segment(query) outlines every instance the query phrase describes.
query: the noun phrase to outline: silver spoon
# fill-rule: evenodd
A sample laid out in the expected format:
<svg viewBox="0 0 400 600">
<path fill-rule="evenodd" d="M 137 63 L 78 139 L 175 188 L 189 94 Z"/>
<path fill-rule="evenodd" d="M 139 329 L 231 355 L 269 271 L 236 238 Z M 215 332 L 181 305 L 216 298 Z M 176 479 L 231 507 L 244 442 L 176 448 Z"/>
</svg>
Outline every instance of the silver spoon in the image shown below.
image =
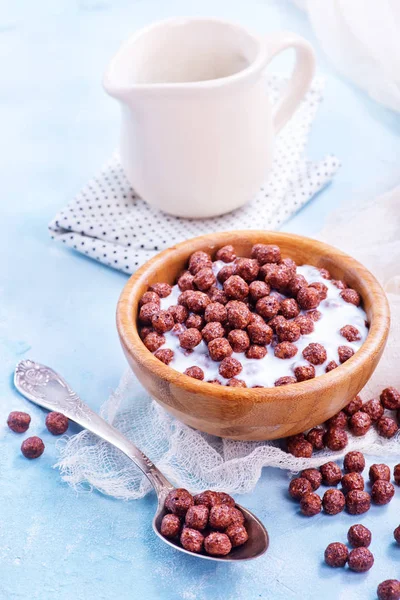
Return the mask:
<svg viewBox="0 0 400 600">
<path fill-rule="evenodd" d="M 233 549 L 227 556 L 221 557 L 193 553 L 184 549 L 176 542 L 161 535 L 161 521 L 166 512 L 164 504 L 167 495 L 174 487 L 154 464 L 132 443 L 115 428 L 109 424 L 82 402 L 78 396 L 69 386 L 63 378 L 50 368 L 30 360 L 23 360 L 17 364 L 14 376 L 14 384 L 18 391 L 24 396 L 33 402 L 49 410 L 60 412 L 73 421 L 90 431 L 119 449 L 139 467 L 149 480 L 155 489 L 158 499 L 158 507 L 152 524 L 155 532 L 164 542 L 185 553 L 205 559 L 223 561 L 232 561 L 253 559 L 261 555 L 267 550 L 269 543 L 268 533 L 262 523 L 248 510 L 240 505 L 236 505 L 245 516 L 245 524 L 249 537 L 248 541 L 243 545 Z"/>
</svg>

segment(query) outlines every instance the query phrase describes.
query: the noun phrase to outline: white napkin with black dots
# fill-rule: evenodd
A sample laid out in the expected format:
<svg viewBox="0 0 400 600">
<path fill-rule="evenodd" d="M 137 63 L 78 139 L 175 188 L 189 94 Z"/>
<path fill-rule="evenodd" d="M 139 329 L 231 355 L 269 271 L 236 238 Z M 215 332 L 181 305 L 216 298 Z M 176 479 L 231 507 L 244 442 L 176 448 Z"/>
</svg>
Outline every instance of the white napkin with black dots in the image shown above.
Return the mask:
<svg viewBox="0 0 400 600">
<path fill-rule="evenodd" d="M 202 220 L 181 218 L 168 215 L 149 205 L 135 194 L 124 174 L 118 156 L 114 155 L 95 178 L 88 183 L 66 207 L 59 212 L 49 225 L 52 238 L 102 263 L 126 273 L 131 273 L 156 253 L 188 238 L 215 231 L 242 229 L 277 229 L 331 181 L 340 166 L 339 160 L 330 154 L 318 161 L 309 161 L 304 155 L 310 129 L 323 95 L 324 79 L 316 78 L 302 104 L 277 138 L 275 148 L 275 157 L 268 181 L 261 188 L 254 199 L 239 209 L 221 216 Z M 287 80 L 278 76 L 270 76 L 267 81 L 271 102 L 276 103 L 283 94 Z"/>
</svg>

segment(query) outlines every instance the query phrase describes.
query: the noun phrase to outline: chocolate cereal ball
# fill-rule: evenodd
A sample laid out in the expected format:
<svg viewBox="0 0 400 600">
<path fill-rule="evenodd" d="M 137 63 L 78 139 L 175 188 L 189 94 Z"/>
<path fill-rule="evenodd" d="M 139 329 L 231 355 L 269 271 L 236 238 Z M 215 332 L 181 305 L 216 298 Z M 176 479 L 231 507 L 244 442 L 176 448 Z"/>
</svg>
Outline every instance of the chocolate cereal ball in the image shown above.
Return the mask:
<svg viewBox="0 0 400 600">
<path fill-rule="evenodd" d="M 189 508 L 186 513 L 185 520 L 185 525 L 190 528 L 198 530 L 204 530 L 208 523 L 209 511 L 208 507 L 204 505 L 194 505 Z"/>
<path fill-rule="evenodd" d="M 400 485 L 400 464 L 396 464 L 394 468 L 394 479 L 396 484 L 399 485 Z"/>
<path fill-rule="evenodd" d="M 216 302 L 212 302 L 205 308 L 204 318 L 206 322 L 216 322 L 225 323 L 227 319 L 227 312 L 225 307 L 223 304 Z"/>
<path fill-rule="evenodd" d="M 391 410 L 396 410 L 400 408 L 400 392 L 396 388 L 392 387 L 388 387 L 383 390 L 380 396 L 381 403 L 385 408 Z"/>
<path fill-rule="evenodd" d="M 204 380 L 204 373 L 202 369 L 200 367 L 196 366 L 192 366 L 186 369 L 185 368 L 184 374 L 195 379 L 200 380 Z"/>
<path fill-rule="evenodd" d="M 29 459 L 35 459 L 41 456 L 44 452 L 45 446 L 43 442 L 38 436 L 33 436 L 28 438 L 23 441 L 21 447 L 21 451 L 24 456 Z"/>
<path fill-rule="evenodd" d="M 327 286 L 321 282 L 314 282 L 309 285 L 310 288 L 313 288 L 317 290 L 320 296 L 320 299 L 323 300 L 327 298 L 328 290 Z"/>
<path fill-rule="evenodd" d="M 27 431 L 31 422 L 31 418 L 29 414 L 24 412 L 18 411 L 14 411 L 9 414 L 7 421 L 7 426 L 13 431 L 17 433 L 23 433 Z"/>
<path fill-rule="evenodd" d="M 258 300 L 255 308 L 257 313 L 266 319 L 271 319 L 278 314 L 279 308 L 280 308 L 280 304 L 278 300 L 275 296 L 267 296 Z"/>
<path fill-rule="evenodd" d="M 229 325 L 232 329 L 245 329 L 250 322 L 252 316 L 250 311 L 244 302 L 234 300 L 229 302 L 226 306 L 227 312 L 227 321 Z"/>
<path fill-rule="evenodd" d="M 172 314 L 168 311 L 164 310 L 160 310 L 159 312 L 152 316 L 151 322 L 154 329 L 157 333 L 162 334 L 167 332 L 171 330 L 175 323 Z"/>
<path fill-rule="evenodd" d="M 194 276 L 189 271 L 185 271 L 179 278 L 177 284 L 179 288 L 182 292 L 189 290 L 194 290 L 194 282 L 193 284 Z"/>
<path fill-rule="evenodd" d="M 224 291 L 228 298 L 238 300 L 242 300 L 247 297 L 249 293 L 249 289 L 248 285 L 244 279 L 238 275 L 232 275 L 223 283 L 223 287 Z"/>
<path fill-rule="evenodd" d="M 365 412 L 359 411 L 350 417 L 349 422 L 349 428 L 353 435 L 358 436 L 362 436 L 366 434 L 370 428 L 372 423 L 370 416 Z"/>
<path fill-rule="evenodd" d="M 350 342 L 352 342 L 357 341 L 361 339 L 361 335 L 359 331 L 355 326 L 351 325 L 346 325 L 340 329 L 340 334 Z"/>
<path fill-rule="evenodd" d="M 149 286 L 149 290 L 156 293 L 160 298 L 164 298 L 170 295 L 172 290 L 172 286 L 167 283 L 156 283 Z"/>
<path fill-rule="evenodd" d="M 201 552 L 202 548 L 203 548 L 204 538 L 203 534 L 199 531 L 195 529 L 184 527 L 181 534 L 180 539 L 181 544 L 183 548 L 191 552 L 195 552 L 196 553 Z"/>
<path fill-rule="evenodd" d="M 335 515 L 343 511 L 346 503 L 344 494 L 340 490 L 336 489 L 329 489 L 323 494 L 322 505 L 324 510 L 327 514 L 331 515 Z"/>
<path fill-rule="evenodd" d="M 290 495 L 293 499 L 298 500 L 307 493 L 313 492 L 313 488 L 310 481 L 304 477 L 299 477 L 291 480 L 289 486 L 288 490 Z"/>
<path fill-rule="evenodd" d="M 193 328 L 200 330 L 204 325 L 204 321 L 203 317 L 199 314 L 197 314 L 191 313 L 187 318 L 185 324 L 188 329 Z"/>
<path fill-rule="evenodd" d="M 246 529 L 243 525 L 233 524 L 226 529 L 225 534 L 229 537 L 232 547 L 237 547 L 243 545 L 247 541 L 249 536 Z"/>
<path fill-rule="evenodd" d="M 379 584 L 377 590 L 377 594 L 378 600 L 400 600 L 400 581 L 393 579 L 383 581 Z"/>
<path fill-rule="evenodd" d="M 60 435 L 64 434 L 67 430 L 69 425 L 68 418 L 64 415 L 58 412 L 51 412 L 46 415 L 45 424 L 49 432 L 54 435 Z"/>
<path fill-rule="evenodd" d="M 326 423 L 326 426 L 329 428 L 336 427 L 342 429 L 346 428 L 347 422 L 347 415 L 342 411 L 341 411 L 329 419 Z"/>
<path fill-rule="evenodd" d="M 302 309 L 307 310 L 315 309 L 319 304 L 321 300 L 319 292 L 315 288 L 309 287 L 301 287 L 298 292 L 296 298 L 299 305 Z"/>
<path fill-rule="evenodd" d="M 250 345 L 250 340 L 248 335 L 245 330 L 236 329 L 229 332 L 228 336 L 228 340 L 234 352 L 245 352 Z"/>
<path fill-rule="evenodd" d="M 357 411 L 361 410 L 362 405 L 363 405 L 361 397 L 358 395 L 346 405 L 343 410 L 348 416 L 350 416 L 354 415 Z"/>
<path fill-rule="evenodd" d="M 249 337 L 252 344 L 261 345 L 268 345 L 272 340 L 273 335 L 273 331 L 270 326 L 263 322 L 251 321 L 247 327 L 247 332 Z"/>
<path fill-rule="evenodd" d="M 349 544 L 354 547 L 367 547 L 370 545 L 372 537 L 371 531 L 362 524 L 355 524 L 349 528 L 347 536 Z"/>
<path fill-rule="evenodd" d="M 342 429 L 338 428 L 331 428 L 325 433 L 324 438 L 324 443 L 330 450 L 335 451 L 339 451 L 343 449 L 347 446 L 348 441 L 348 437 L 346 432 Z"/>
<path fill-rule="evenodd" d="M 217 496 L 217 504 L 225 504 L 232 507 L 235 507 L 235 501 L 233 497 L 228 494 L 224 492 L 216 492 Z"/>
<path fill-rule="evenodd" d="M 297 341 L 300 337 L 301 333 L 300 328 L 294 321 L 286 321 L 277 325 L 275 331 L 277 335 L 280 342 L 288 341 L 289 342 L 293 342 Z"/>
<path fill-rule="evenodd" d="M 340 363 L 342 364 L 351 358 L 354 354 L 354 350 L 351 348 L 347 346 L 339 346 L 338 349 L 338 355 Z"/>
<path fill-rule="evenodd" d="M 304 359 L 314 365 L 318 365 L 323 364 L 326 360 L 327 356 L 325 348 L 321 344 L 317 343 L 310 343 L 303 351 L 303 355 Z"/>
<path fill-rule="evenodd" d="M 343 465 L 344 470 L 349 473 L 350 472 L 360 473 L 364 470 L 365 466 L 365 460 L 364 456 L 361 452 L 357 451 L 351 451 L 345 455 Z"/>
<path fill-rule="evenodd" d="M 184 516 L 189 508 L 194 505 L 194 501 L 193 497 L 186 489 L 182 488 L 178 488 L 170 491 L 166 497 L 165 502 L 165 508 L 170 512 L 179 516 Z"/>
<path fill-rule="evenodd" d="M 393 533 L 395 541 L 399 544 L 400 544 L 400 524 L 394 531 Z"/>
<path fill-rule="evenodd" d="M 202 340 L 202 335 L 198 329 L 193 328 L 189 328 L 179 335 L 179 342 L 181 347 L 187 350 L 191 350 L 197 346 Z"/>
<path fill-rule="evenodd" d="M 360 410 L 368 414 L 372 422 L 376 422 L 383 416 L 384 410 L 383 406 L 379 399 L 372 399 L 363 404 Z"/>
<path fill-rule="evenodd" d="M 235 378 L 230 378 L 226 384 L 227 386 L 232 387 L 237 387 L 246 388 L 247 386 L 246 382 L 243 380 L 242 380 Z"/>
<path fill-rule="evenodd" d="M 160 297 L 154 292 L 150 291 L 146 291 L 143 295 L 139 301 L 139 307 L 141 307 L 145 304 L 150 303 L 154 303 L 158 305 L 160 305 Z"/>
<path fill-rule="evenodd" d="M 368 548 L 363 547 L 359 547 L 352 550 L 349 555 L 348 560 L 348 565 L 351 570 L 358 572 L 365 572 L 369 570 L 373 566 L 374 562 L 374 558 L 372 554 Z"/>
<path fill-rule="evenodd" d="M 377 421 L 377 428 L 379 435 L 385 438 L 389 439 L 393 437 L 398 431 L 398 427 L 396 421 L 390 417 L 384 416 Z"/>
<path fill-rule="evenodd" d="M 146 347 L 150 352 L 154 352 L 160 348 L 165 342 L 165 337 L 153 331 L 154 332 L 150 332 L 144 339 L 143 342 Z M 149 305 L 144 305 L 147 306 Z"/>
<path fill-rule="evenodd" d="M 220 337 L 222 338 L 217 338 L 212 340 L 208 345 L 208 350 L 212 360 L 217 361 L 221 361 L 225 358 L 231 355 L 233 351 L 227 339 Z"/>
<path fill-rule="evenodd" d="M 290 280 L 293 275 L 290 268 L 282 263 L 278 265 L 274 264 L 268 264 L 261 267 L 260 272 L 260 277 L 265 276 L 265 280 L 272 288 L 277 290 L 281 292 L 285 291 Z"/>
<path fill-rule="evenodd" d="M 279 263 L 281 259 L 281 255 L 279 246 L 274 245 L 269 245 L 260 243 L 253 245 L 251 252 L 251 257 L 258 261 L 259 265 L 263 265 L 267 263 Z"/>
<path fill-rule="evenodd" d="M 248 283 L 253 282 L 257 278 L 259 270 L 259 265 L 256 259 L 246 258 L 238 258 L 235 260 L 236 274 L 238 275 Z"/>
<path fill-rule="evenodd" d="M 174 538 L 178 536 L 181 528 L 181 524 L 180 520 L 178 516 L 173 514 L 168 514 L 163 517 L 161 524 L 161 533 L 164 537 L 169 538 Z"/>
<path fill-rule="evenodd" d="M 369 478 L 372 484 L 376 481 L 381 479 L 383 480 L 390 481 L 390 468 L 385 464 L 372 464 L 369 470 Z"/>
<path fill-rule="evenodd" d="M 243 514 L 237 509 L 233 507 L 226 504 L 219 504 L 214 506 L 210 509 L 209 520 L 209 525 L 213 528 L 217 530 L 224 530 L 232 524 L 244 524 L 244 519 Z"/>
<path fill-rule="evenodd" d="M 300 315 L 294 319 L 294 322 L 299 326 L 301 335 L 306 335 L 312 333 L 314 330 L 314 324 L 313 320 L 305 315 Z"/>
<path fill-rule="evenodd" d="M 319 470 L 315 468 L 309 468 L 302 470 L 300 474 L 301 478 L 305 478 L 311 483 L 312 489 L 313 491 L 317 490 L 320 486 L 322 482 L 322 476 Z"/>
<path fill-rule="evenodd" d="M 322 504 L 321 499 L 316 493 L 308 493 L 301 497 L 300 504 L 300 509 L 302 513 L 306 516 L 314 516 L 319 513 L 320 513 Z"/>
<path fill-rule="evenodd" d="M 325 368 L 325 372 L 327 373 L 333 370 L 338 367 L 338 364 L 333 360 L 327 364 Z"/>
<path fill-rule="evenodd" d="M 227 245 L 222 247 L 216 252 L 215 258 L 216 260 L 220 260 L 226 263 L 228 263 L 233 262 L 236 258 L 236 253 L 234 247 L 231 245 Z"/>
<path fill-rule="evenodd" d="M 194 496 L 194 505 L 203 505 L 210 509 L 213 506 L 219 503 L 218 493 L 210 490 L 206 490 Z"/>
<path fill-rule="evenodd" d="M 175 323 L 184 323 L 187 319 L 189 315 L 187 308 L 181 305 L 174 305 L 170 307 L 169 306 L 168 311 L 174 320 Z"/>
<path fill-rule="evenodd" d="M 323 483 L 329 486 L 336 486 L 340 482 L 342 477 L 342 473 L 340 468 L 334 461 L 329 461 L 321 466 L 320 469 L 321 474 Z"/>
<path fill-rule="evenodd" d="M 216 287 L 212 287 L 207 293 L 209 296 L 212 303 L 217 302 L 221 304 L 226 305 L 228 301 L 228 299 L 224 291 L 223 290 Z"/>
<path fill-rule="evenodd" d="M 313 446 L 304 437 L 295 436 L 291 438 L 288 438 L 287 443 L 287 448 L 289 453 L 296 457 L 311 458 L 313 450 Z"/>
<path fill-rule="evenodd" d="M 280 313 L 287 319 L 292 319 L 298 316 L 300 312 L 300 308 L 295 299 L 293 298 L 287 298 L 281 302 L 280 307 Z M 299 323 L 294 323 L 300 328 Z"/>
<path fill-rule="evenodd" d="M 307 433 L 306 438 L 308 442 L 310 442 L 315 450 L 321 450 L 325 447 L 324 440 L 324 434 L 325 432 L 323 428 L 319 427 L 314 427 L 316 428 L 313 428 Z"/>
<path fill-rule="evenodd" d="M 326 549 L 324 555 L 325 562 L 328 566 L 336 568 L 340 567 L 344 567 L 347 562 L 348 558 L 348 549 L 343 543 L 335 542 L 329 544 Z"/>
<path fill-rule="evenodd" d="M 212 267 L 212 262 L 211 258 L 206 252 L 202 251 L 196 251 L 190 256 L 189 261 L 189 270 L 194 276 L 202 267 Z"/>
<path fill-rule="evenodd" d="M 346 497 L 346 507 L 349 514 L 357 515 L 362 514 L 366 512 L 370 509 L 371 500 L 370 496 L 367 491 L 355 490 L 351 490 Z"/>
<path fill-rule="evenodd" d="M 345 302 L 347 302 L 356 305 L 354 306 L 359 306 L 361 302 L 361 300 L 360 296 L 357 291 L 354 290 L 350 288 L 347 288 L 340 293 L 340 295 Z"/>
<path fill-rule="evenodd" d="M 310 365 L 302 365 L 295 367 L 294 372 L 296 379 L 298 382 L 305 381 L 311 379 L 315 377 L 315 370 L 314 366 L 309 364 Z"/>
<path fill-rule="evenodd" d="M 277 387 L 290 384 L 297 383 L 297 379 L 295 377 L 289 376 L 284 376 L 279 378 L 274 382 L 274 386 Z"/>
<path fill-rule="evenodd" d="M 202 336 L 205 342 L 208 344 L 213 340 L 219 338 L 223 338 L 225 334 L 224 328 L 220 322 L 209 322 L 201 331 Z"/>
<path fill-rule="evenodd" d="M 260 299 L 269 295 L 271 290 L 271 289 L 268 283 L 261 281 L 252 281 L 249 286 L 249 295 L 252 301 L 255 303 Z"/>
<path fill-rule="evenodd" d="M 141 324 L 151 325 L 152 317 L 159 312 L 160 308 L 158 303 L 153 302 L 149 302 L 145 304 L 140 308 L 138 319 Z"/>
<path fill-rule="evenodd" d="M 296 355 L 298 350 L 296 346 L 292 343 L 285 341 L 276 345 L 274 349 L 274 353 L 275 357 L 282 359 L 288 359 L 292 358 Z"/>
<path fill-rule="evenodd" d="M 231 541 L 226 533 L 212 532 L 205 538 L 204 543 L 204 547 L 206 552 L 211 555 L 218 556 L 226 556 L 231 551 L 232 547 Z"/>
<path fill-rule="evenodd" d="M 226 280 L 230 277 L 235 274 L 235 266 L 234 264 L 230 264 L 225 266 L 220 269 L 217 275 L 217 280 L 222 284 L 224 284 Z"/>
<path fill-rule="evenodd" d="M 395 492 L 395 488 L 391 482 L 380 479 L 373 484 L 371 491 L 371 498 L 374 503 L 378 505 L 383 505 L 387 504 L 391 501 L 393 497 Z"/>
<path fill-rule="evenodd" d="M 302 287 L 308 287 L 308 284 L 304 276 L 300 274 L 295 274 L 290 280 L 287 287 L 287 292 L 292 296 L 296 297 L 299 291 Z"/>
<path fill-rule="evenodd" d="M 341 481 L 342 489 L 345 494 L 352 490 L 364 490 L 364 480 L 362 476 L 358 473 L 354 472 L 355 473 L 348 473 L 343 476 Z"/>
<path fill-rule="evenodd" d="M 219 367 L 219 372 L 221 376 L 228 379 L 232 378 L 239 374 L 242 370 L 242 364 L 236 359 L 232 357 L 225 357 L 222 361 Z"/>
<path fill-rule="evenodd" d="M 216 282 L 216 278 L 213 271 L 210 267 L 204 267 L 198 271 L 195 276 L 193 282 L 197 289 L 204 292 L 210 289 Z"/>
<path fill-rule="evenodd" d="M 267 349 L 263 346 L 253 344 L 247 349 L 245 354 L 247 358 L 252 359 L 262 359 L 267 353 Z"/>
</svg>

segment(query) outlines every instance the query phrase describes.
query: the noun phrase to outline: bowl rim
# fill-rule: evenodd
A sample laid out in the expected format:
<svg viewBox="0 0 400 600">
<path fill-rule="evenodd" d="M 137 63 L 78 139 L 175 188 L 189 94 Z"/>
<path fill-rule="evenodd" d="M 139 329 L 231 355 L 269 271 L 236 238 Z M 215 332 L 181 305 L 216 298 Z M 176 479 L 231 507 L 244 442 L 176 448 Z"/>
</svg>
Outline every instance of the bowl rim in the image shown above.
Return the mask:
<svg viewBox="0 0 400 600">
<path fill-rule="evenodd" d="M 226 402 L 227 394 L 236 399 L 240 397 L 242 401 L 269 403 L 269 400 L 287 400 L 289 396 L 297 397 L 321 390 L 321 385 L 334 386 L 359 369 L 372 354 L 380 354 L 385 346 L 390 323 L 390 310 L 386 295 L 381 285 L 368 269 L 351 256 L 324 242 L 296 234 L 265 230 L 236 230 L 229 232 L 216 232 L 195 237 L 176 244 L 160 252 L 150 259 L 131 276 L 123 288 L 118 301 L 116 315 L 117 328 L 122 345 L 140 366 L 149 370 L 159 378 L 177 387 L 184 388 L 186 392 L 194 394 L 204 393 Z M 279 245 L 279 240 L 288 240 L 297 241 L 302 244 L 312 244 L 321 256 L 335 255 L 347 261 L 348 269 L 356 269 L 360 278 L 375 292 L 378 299 L 374 307 L 379 310 L 379 318 L 375 318 L 370 324 L 369 333 L 364 343 L 351 358 L 331 371 L 309 380 L 276 387 L 248 388 L 238 388 L 214 384 L 194 379 L 166 365 L 156 358 L 145 346 L 139 335 L 136 320 L 133 316 L 133 306 L 139 299 L 137 290 L 141 284 L 149 286 L 147 279 L 157 271 L 157 267 L 165 264 L 173 253 L 187 250 L 187 257 L 202 246 L 206 246 L 218 248 L 233 243 L 233 237 L 245 237 L 249 235 L 262 238 L 271 237 L 270 241 L 252 242 L 256 243 L 271 243 Z"/>
</svg>

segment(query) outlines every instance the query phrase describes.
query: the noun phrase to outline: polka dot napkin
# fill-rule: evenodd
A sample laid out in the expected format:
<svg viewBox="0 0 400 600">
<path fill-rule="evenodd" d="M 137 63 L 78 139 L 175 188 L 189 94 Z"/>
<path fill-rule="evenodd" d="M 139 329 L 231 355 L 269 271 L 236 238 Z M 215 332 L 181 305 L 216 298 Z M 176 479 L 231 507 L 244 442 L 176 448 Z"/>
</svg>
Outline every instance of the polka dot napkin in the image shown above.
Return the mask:
<svg viewBox="0 0 400 600">
<path fill-rule="evenodd" d="M 204 220 L 186 219 L 170 216 L 152 207 L 136 195 L 125 176 L 116 154 L 93 180 L 89 182 L 67 206 L 61 210 L 49 225 L 51 236 L 65 245 L 109 266 L 130 274 L 154 254 L 178 242 L 194 236 L 217 231 L 240 229 L 277 229 L 290 217 L 300 209 L 317 193 L 329 183 L 339 167 L 339 160 L 331 154 L 318 161 L 308 161 L 304 153 L 310 129 L 322 97 L 323 81 L 316 77 L 308 94 L 295 114 L 278 136 L 275 147 L 275 158 L 268 180 L 261 188 L 254 199 L 243 207 L 225 215 Z M 272 103 L 278 102 L 285 86 L 286 79 L 273 75 L 267 82 Z"/>
</svg>

